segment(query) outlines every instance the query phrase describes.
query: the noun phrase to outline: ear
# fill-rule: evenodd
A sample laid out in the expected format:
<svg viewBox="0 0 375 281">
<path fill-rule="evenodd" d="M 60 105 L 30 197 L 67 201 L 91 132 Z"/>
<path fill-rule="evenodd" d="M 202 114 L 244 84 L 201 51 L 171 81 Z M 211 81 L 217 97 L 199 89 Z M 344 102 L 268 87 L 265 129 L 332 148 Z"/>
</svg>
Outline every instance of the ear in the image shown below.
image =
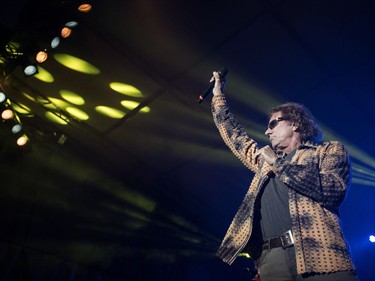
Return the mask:
<svg viewBox="0 0 375 281">
<path fill-rule="evenodd" d="M 292 128 L 294 132 L 298 132 L 298 130 L 299 126 L 297 124 L 293 123 L 292 126 Z"/>
</svg>

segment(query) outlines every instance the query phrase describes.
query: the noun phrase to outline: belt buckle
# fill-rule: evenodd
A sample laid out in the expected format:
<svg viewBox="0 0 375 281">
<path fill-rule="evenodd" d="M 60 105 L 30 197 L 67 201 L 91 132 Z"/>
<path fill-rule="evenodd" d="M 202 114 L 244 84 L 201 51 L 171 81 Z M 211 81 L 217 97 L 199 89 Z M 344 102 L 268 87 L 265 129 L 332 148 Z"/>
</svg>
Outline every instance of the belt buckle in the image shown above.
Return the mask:
<svg viewBox="0 0 375 281">
<path fill-rule="evenodd" d="M 280 237 L 283 250 L 284 249 L 288 248 L 294 245 L 294 240 L 291 229 L 286 232 L 281 236 Z"/>
</svg>

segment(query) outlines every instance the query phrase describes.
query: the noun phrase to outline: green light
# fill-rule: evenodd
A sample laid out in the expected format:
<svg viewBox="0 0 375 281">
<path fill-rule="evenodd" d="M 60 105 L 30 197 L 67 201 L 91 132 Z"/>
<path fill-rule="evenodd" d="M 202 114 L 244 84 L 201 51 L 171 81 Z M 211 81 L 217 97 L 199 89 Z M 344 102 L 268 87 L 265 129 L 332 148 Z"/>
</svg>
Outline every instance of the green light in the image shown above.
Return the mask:
<svg viewBox="0 0 375 281">
<path fill-rule="evenodd" d="M 41 81 L 48 83 L 50 83 L 54 82 L 54 78 L 52 74 L 50 73 L 45 69 L 39 65 L 38 66 L 38 73 L 33 76 L 34 77 Z"/>
<path fill-rule="evenodd" d="M 83 98 L 79 95 L 72 91 L 66 90 L 60 90 L 60 94 L 62 98 L 63 98 L 67 101 L 73 104 L 77 105 L 81 105 L 85 104 L 85 102 Z"/>
<path fill-rule="evenodd" d="M 55 123 L 63 125 L 67 125 L 69 123 L 65 120 L 69 120 L 68 119 L 66 116 L 60 115 L 60 117 L 57 115 L 49 111 L 45 113 L 45 117 L 49 120 Z"/>
<path fill-rule="evenodd" d="M 140 90 L 139 90 L 133 86 L 124 83 L 118 82 L 111 82 L 109 85 L 110 88 L 115 91 L 121 94 L 122 94 L 133 97 L 143 97 L 143 95 Z"/>
<path fill-rule="evenodd" d="M 64 66 L 73 70 L 87 74 L 93 75 L 97 75 L 101 73 L 99 69 L 88 62 L 76 57 L 66 54 L 54 54 L 54 59 L 58 62 Z"/>
<path fill-rule="evenodd" d="M 25 105 L 21 104 L 17 105 L 18 104 L 13 104 L 13 109 L 19 113 L 22 114 L 29 114 L 31 113 L 31 109 Z"/>
<path fill-rule="evenodd" d="M 83 111 L 77 108 L 72 107 L 68 107 L 67 106 L 66 111 L 74 117 L 75 117 L 80 120 L 87 120 L 89 119 L 89 115 Z"/>
<path fill-rule="evenodd" d="M 125 117 L 125 112 L 122 111 L 117 109 L 105 106 L 98 106 L 94 108 L 99 113 L 105 116 L 116 119 L 121 119 L 124 115 Z"/>
<path fill-rule="evenodd" d="M 125 101 L 121 101 L 121 105 L 130 110 L 134 109 L 135 108 L 140 104 L 139 102 L 124 100 Z M 141 112 L 146 113 L 150 112 L 150 108 L 146 106 L 146 107 L 141 108 L 140 111 Z"/>
<path fill-rule="evenodd" d="M 28 99 L 34 102 L 37 102 L 36 98 L 27 93 L 23 92 L 21 93 Z"/>
<path fill-rule="evenodd" d="M 71 105 L 67 102 L 63 100 L 54 98 L 48 97 L 48 100 L 53 103 L 54 106 L 56 107 L 56 106 L 60 108 L 65 108 Z"/>
</svg>

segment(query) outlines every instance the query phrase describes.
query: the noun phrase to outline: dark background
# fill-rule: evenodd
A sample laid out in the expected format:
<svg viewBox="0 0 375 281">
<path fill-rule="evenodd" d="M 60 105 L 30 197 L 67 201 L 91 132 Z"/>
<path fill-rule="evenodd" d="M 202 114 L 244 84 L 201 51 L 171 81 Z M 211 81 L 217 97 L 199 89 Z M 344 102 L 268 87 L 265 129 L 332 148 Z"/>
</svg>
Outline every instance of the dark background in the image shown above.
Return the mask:
<svg viewBox="0 0 375 281">
<path fill-rule="evenodd" d="M 229 69 L 226 91 L 231 108 L 249 133 L 262 145 L 268 144 L 264 134 L 267 122 L 267 112 L 273 106 L 288 101 L 302 102 L 311 110 L 321 125 L 327 140 L 338 139 L 347 146 L 353 161 L 353 183 L 341 211 L 342 222 L 361 280 L 374 280 L 375 249 L 368 236 L 375 233 L 374 214 L 375 177 L 374 116 L 374 95 L 375 3 L 371 1 L 194 1 L 125 1 L 107 0 L 94 2 L 91 13 L 76 16 L 79 24 L 41 67 L 53 75 L 54 83 L 45 83 L 33 77 L 25 77 L 19 65 L 1 77 L 1 89 L 13 103 L 28 106 L 30 113 L 18 114 L 31 141 L 24 150 L 16 147 L 4 121 L 1 128 L 0 151 L 1 178 L 0 197 L 0 272 L 3 280 L 249 280 L 250 260 L 242 256 L 230 267 L 215 257 L 215 252 L 250 183 L 252 175 L 225 147 L 212 121 L 209 98 L 201 104 L 197 104 L 197 98 L 206 88 L 213 71 L 225 66 Z M 4 47 L 16 34 L 44 30 L 61 19 L 75 16 L 73 6 L 80 1 L 10 1 L 2 1 L 1 18 L 1 42 Z M 61 66 L 53 55 L 68 54 L 94 65 L 101 72 L 89 75 Z M 84 104 L 74 106 L 89 116 L 88 120 L 78 120 L 70 116 L 61 94 L 62 89 L 75 92 L 85 100 Z M 139 97 L 128 97 L 115 92 L 108 85 L 112 82 L 121 82 L 135 86 L 144 94 Z M 112 107 L 126 112 L 121 119 L 107 118 L 94 109 L 99 105 Z M 47 111 L 66 116 L 68 124 L 63 126 L 45 118 Z M 140 106 L 130 111 L 119 103 L 126 99 L 138 102 Z M 139 111 L 146 106 L 151 110 L 147 113 Z"/>
</svg>

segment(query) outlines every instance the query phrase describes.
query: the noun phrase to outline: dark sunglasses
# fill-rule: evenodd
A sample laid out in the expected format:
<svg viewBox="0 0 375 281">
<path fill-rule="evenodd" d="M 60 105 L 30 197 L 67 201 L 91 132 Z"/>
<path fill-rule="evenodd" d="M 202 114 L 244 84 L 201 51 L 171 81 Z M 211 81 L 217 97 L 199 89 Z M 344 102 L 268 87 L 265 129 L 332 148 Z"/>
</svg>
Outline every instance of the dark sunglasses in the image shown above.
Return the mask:
<svg viewBox="0 0 375 281">
<path fill-rule="evenodd" d="M 268 127 L 268 129 L 272 129 L 271 130 L 275 128 L 279 123 L 279 122 L 287 120 L 282 117 L 278 117 L 269 122 Z"/>
</svg>

